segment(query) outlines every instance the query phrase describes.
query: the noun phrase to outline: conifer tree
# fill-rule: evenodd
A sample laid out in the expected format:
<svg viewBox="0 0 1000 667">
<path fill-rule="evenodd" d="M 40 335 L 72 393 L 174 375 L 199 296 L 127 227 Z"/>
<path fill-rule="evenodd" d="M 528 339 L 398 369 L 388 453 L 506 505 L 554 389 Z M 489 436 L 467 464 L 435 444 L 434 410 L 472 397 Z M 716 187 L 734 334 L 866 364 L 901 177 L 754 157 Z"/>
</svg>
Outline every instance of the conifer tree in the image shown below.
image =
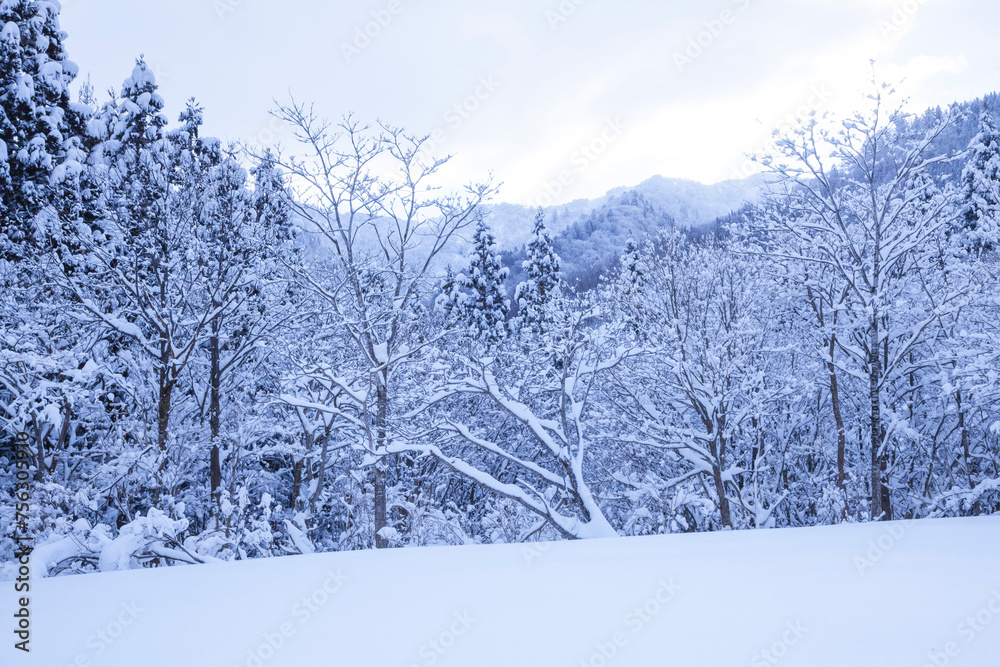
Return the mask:
<svg viewBox="0 0 1000 667">
<path fill-rule="evenodd" d="M 963 172 L 963 204 L 965 211 L 963 222 L 968 242 L 975 246 L 994 246 L 999 240 L 996 235 L 1000 229 L 1000 134 L 989 111 L 984 108 L 979 121 L 979 132 L 970 144 L 970 159 Z"/>
<path fill-rule="evenodd" d="M 519 307 L 519 325 L 537 333 L 541 333 L 547 320 L 546 310 L 548 306 L 558 295 L 560 280 L 561 261 L 554 249 L 553 241 L 545 226 L 544 210 L 540 206 L 536 215 L 532 238 L 527 247 L 527 260 L 522 263 L 529 279 L 519 285 L 515 294 Z"/>
<path fill-rule="evenodd" d="M 292 206 L 283 173 L 277 163 L 277 156 L 268 148 L 260 157 L 257 164 L 250 172 L 254 180 L 254 188 L 251 197 L 251 202 L 258 224 L 264 227 L 276 250 L 280 247 L 286 247 L 296 237 L 296 231 L 291 222 Z"/>
<path fill-rule="evenodd" d="M 76 186 L 63 187 L 65 182 L 76 183 L 86 161 L 85 116 L 79 106 L 71 104 L 69 87 L 78 73 L 76 65 L 68 59 L 63 43 L 66 35 L 59 27 L 59 3 L 24 0 L 8 0 L 0 3 L 0 257 L 19 262 L 28 253 L 37 252 L 44 241 L 37 216 L 44 207 L 58 203 L 54 196 L 74 193 Z"/>
<path fill-rule="evenodd" d="M 445 324 L 450 326 L 454 323 L 461 305 L 463 295 L 461 291 L 461 280 L 454 272 L 452 266 L 448 264 L 444 277 L 440 283 L 440 288 L 435 303 L 435 308 L 443 317 Z"/>
<path fill-rule="evenodd" d="M 622 269 L 622 275 L 626 288 L 630 293 L 641 290 L 645 284 L 647 270 L 641 257 L 640 247 L 636 241 L 630 236 L 626 243 L 621 261 Z"/>
<path fill-rule="evenodd" d="M 123 345 L 130 343 L 138 353 L 129 356 L 138 366 L 129 373 L 131 377 L 151 372 L 155 389 L 156 441 L 161 455 L 167 452 L 171 434 L 170 426 L 177 386 L 197 349 L 210 318 L 208 309 L 194 307 L 204 279 L 193 234 L 195 219 L 190 186 L 195 152 L 191 131 L 196 119 L 189 117 L 184 138 L 166 131 L 167 121 L 162 113 L 164 103 L 151 70 L 141 57 L 122 87 L 120 98 L 106 104 L 91 124 L 91 129 L 101 140 L 92 157 L 94 183 L 98 184 L 101 233 L 88 254 L 96 272 L 89 280 L 71 280 L 69 284 L 83 309 L 104 329 L 105 335 Z"/>
<path fill-rule="evenodd" d="M 464 287 L 469 293 L 463 305 L 464 319 L 477 337 L 489 343 L 498 342 L 506 336 L 506 315 L 509 304 L 505 297 L 503 284 L 509 274 L 508 269 L 504 268 L 497 253 L 495 237 L 481 216 L 474 237 L 474 249 L 468 273 L 464 279 Z"/>
</svg>

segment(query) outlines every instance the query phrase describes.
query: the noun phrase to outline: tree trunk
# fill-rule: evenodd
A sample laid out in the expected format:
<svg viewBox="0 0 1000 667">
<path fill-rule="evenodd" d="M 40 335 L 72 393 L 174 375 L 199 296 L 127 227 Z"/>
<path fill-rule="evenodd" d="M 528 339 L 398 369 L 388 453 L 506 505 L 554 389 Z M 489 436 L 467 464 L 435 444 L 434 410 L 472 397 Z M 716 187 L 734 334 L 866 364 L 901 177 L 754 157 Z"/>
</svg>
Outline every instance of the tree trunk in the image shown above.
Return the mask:
<svg viewBox="0 0 1000 667">
<path fill-rule="evenodd" d="M 960 429 L 961 437 L 961 445 L 963 454 L 964 466 L 968 484 L 971 491 L 974 487 L 969 461 L 970 457 L 971 439 L 966 418 L 966 413 L 963 407 L 963 402 L 961 390 L 956 391 L 956 398 L 958 417 L 958 425 Z M 972 512 L 974 516 L 978 516 L 981 511 L 980 503 L 978 499 L 973 505 Z"/>
<path fill-rule="evenodd" d="M 877 306 L 872 305 L 876 310 L 870 322 L 870 351 L 869 355 L 870 403 L 871 408 L 870 420 L 871 442 L 871 517 L 873 521 L 881 519 L 884 512 L 882 486 L 882 456 L 880 452 L 883 436 L 880 408 L 880 385 L 881 379 L 880 338 Z"/>
<path fill-rule="evenodd" d="M 846 432 L 842 414 L 839 392 L 839 385 L 833 358 L 835 352 L 836 338 L 831 336 L 829 351 L 830 359 L 827 363 L 829 375 L 831 402 L 837 429 L 838 446 L 837 453 L 837 484 L 844 496 L 845 502 L 844 519 L 850 511 L 847 506 L 846 475 Z"/>
<path fill-rule="evenodd" d="M 170 356 L 169 341 L 165 335 L 161 335 L 160 342 L 160 362 L 161 366 L 158 373 L 157 438 L 157 443 L 161 452 L 166 452 L 169 438 L 169 424 L 172 396 L 172 385 L 170 375 Z"/>
<path fill-rule="evenodd" d="M 221 354 L 219 335 L 220 325 L 217 318 L 213 320 L 210 341 L 210 405 L 209 409 L 210 441 L 212 445 L 210 457 L 210 478 L 212 505 L 212 513 L 216 515 L 221 502 L 221 458 L 218 444 L 221 422 L 221 371 L 220 358 Z"/>
<path fill-rule="evenodd" d="M 316 484 L 315 489 L 309 499 L 309 517 L 310 521 L 315 513 L 315 508 L 321 496 L 324 487 L 325 481 L 327 461 L 329 453 L 329 432 L 323 435 L 323 443 L 321 449 L 319 468 L 316 477 Z"/>
<path fill-rule="evenodd" d="M 722 463 L 725 450 L 724 442 L 713 442 L 712 447 L 712 452 L 715 462 L 713 465 L 713 478 L 718 500 L 721 519 L 723 526 L 727 528 L 732 528 L 731 512 L 729 500 L 726 494 L 725 483 L 722 477 Z"/>
<path fill-rule="evenodd" d="M 377 549 L 386 549 L 389 545 L 388 541 L 379 534 L 387 525 L 387 493 L 386 489 L 387 477 L 387 461 L 384 455 L 375 463 L 374 494 L 374 516 L 375 544 Z M 377 392 L 376 436 L 376 450 L 384 454 L 387 443 L 388 394 L 386 384 L 386 377 L 384 371 L 379 371 L 379 382 Z"/>
<path fill-rule="evenodd" d="M 293 476 L 290 496 L 288 506 L 297 512 L 300 507 L 300 500 L 303 477 L 303 471 L 305 459 L 294 461 L 293 470 Z"/>
</svg>

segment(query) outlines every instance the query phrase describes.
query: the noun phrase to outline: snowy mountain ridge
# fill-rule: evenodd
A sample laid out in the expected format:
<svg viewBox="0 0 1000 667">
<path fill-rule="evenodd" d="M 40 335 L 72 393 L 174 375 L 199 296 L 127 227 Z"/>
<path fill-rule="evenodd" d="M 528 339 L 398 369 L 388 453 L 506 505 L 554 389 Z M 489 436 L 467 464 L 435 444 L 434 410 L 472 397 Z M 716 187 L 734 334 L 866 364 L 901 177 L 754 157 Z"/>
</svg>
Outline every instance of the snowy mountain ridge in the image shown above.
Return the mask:
<svg viewBox="0 0 1000 667">
<path fill-rule="evenodd" d="M 692 180 L 667 177 L 656 175 L 634 186 L 620 186 L 595 199 L 584 199 L 545 208 L 548 227 L 553 234 L 558 234 L 597 211 L 613 205 L 631 192 L 640 195 L 662 214 L 671 218 L 678 227 L 691 228 L 709 224 L 759 197 L 764 184 L 763 177 L 758 175 L 744 179 L 723 181 L 715 184 L 706 184 Z M 501 250 L 519 249 L 528 240 L 537 209 L 522 205 L 501 203 L 486 207 L 488 221 L 496 236 Z"/>
</svg>

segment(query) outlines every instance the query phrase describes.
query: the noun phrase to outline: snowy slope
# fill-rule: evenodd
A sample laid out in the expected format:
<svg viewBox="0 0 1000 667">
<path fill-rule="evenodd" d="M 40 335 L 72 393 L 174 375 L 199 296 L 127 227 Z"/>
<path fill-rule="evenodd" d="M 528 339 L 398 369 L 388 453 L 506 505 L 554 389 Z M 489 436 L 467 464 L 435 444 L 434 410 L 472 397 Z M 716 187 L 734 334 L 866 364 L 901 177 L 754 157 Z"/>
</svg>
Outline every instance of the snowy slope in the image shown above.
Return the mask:
<svg viewBox="0 0 1000 667">
<path fill-rule="evenodd" d="M 616 665 L 870 667 L 941 665 L 995 667 L 1000 664 L 1000 517 L 911 523 L 594 541 L 535 546 L 438 548 L 305 556 L 230 564 L 79 576 L 37 582 L 32 603 L 35 624 L 31 659 L 15 656 L 6 641 L 0 665 L 144 667 L 331 666 L 402 667 L 432 665 L 462 667 Z"/>
<path fill-rule="evenodd" d="M 567 204 L 548 207 L 546 211 L 551 233 L 558 233 L 603 207 L 611 205 L 628 193 L 638 193 L 682 228 L 689 228 L 708 224 L 758 199 L 763 187 L 763 178 L 758 176 L 740 180 L 732 180 L 709 185 L 689 180 L 655 176 L 637 185 L 613 189 L 602 197 L 591 200 L 579 200 Z M 536 212 L 534 208 L 509 204 L 499 204 L 488 207 L 488 221 L 497 237 L 500 247 L 505 250 L 519 247 L 528 241 Z"/>
<path fill-rule="evenodd" d="M 556 237 L 570 231 L 572 227 L 582 225 L 621 203 L 622 199 L 639 195 L 655 209 L 659 218 L 668 219 L 679 228 L 686 229 L 704 226 L 741 208 L 744 204 L 758 200 L 763 188 L 763 178 L 759 176 L 707 185 L 693 181 L 655 176 L 635 186 L 617 188 L 598 198 L 589 200 L 577 200 L 566 204 L 551 206 L 545 209 L 548 229 Z M 519 250 L 527 243 L 532 231 L 537 209 L 517 204 L 498 203 L 486 206 L 486 219 L 497 239 L 499 249 L 506 253 Z M 450 264 L 457 270 L 464 268 L 471 245 L 469 232 L 464 239 L 458 240 L 448 248 L 439 263 L 441 267 Z M 564 249 L 562 258 L 567 266 L 591 264 L 591 258 L 578 257 Z M 602 239 L 594 239 L 595 247 L 602 247 Z M 609 248 L 616 254 L 621 248 Z"/>
</svg>

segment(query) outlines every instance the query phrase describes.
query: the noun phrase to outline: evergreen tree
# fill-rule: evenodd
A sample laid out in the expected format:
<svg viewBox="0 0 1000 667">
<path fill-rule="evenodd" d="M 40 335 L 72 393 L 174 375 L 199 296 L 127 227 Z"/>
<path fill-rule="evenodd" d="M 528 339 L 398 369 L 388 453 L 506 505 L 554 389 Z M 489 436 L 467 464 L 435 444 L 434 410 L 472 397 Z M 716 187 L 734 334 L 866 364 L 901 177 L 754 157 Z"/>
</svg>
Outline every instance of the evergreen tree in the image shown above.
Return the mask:
<svg viewBox="0 0 1000 667">
<path fill-rule="evenodd" d="M 508 269 L 504 268 L 497 253 L 495 238 L 484 220 L 480 217 L 474 237 L 474 250 L 468 273 L 464 278 L 463 285 L 469 293 L 463 304 L 464 319 L 477 337 L 490 343 L 498 342 L 506 336 L 506 315 L 509 304 L 506 299 L 503 284 L 509 273 Z"/>
<path fill-rule="evenodd" d="M 965 208 L 964 225 L 968 239 L 974 246 L 991 246 L 997 243 L 997 233 L 1000 228 L 1000 134 L 989 111 L 984 108 L 979 121 L 979 132 L 969 146 L 971 156 L 962 176 L 964 188 L 963 204 Z"/>
<path fill-rule="evenodd" d="M 453 324 L 462 301 L 461 280 L 455 274 L 451 265 L 446 266 L 445 278 L 441 279 L 439 293 L 435 301 L 435 309 L 443 316 L 445 324 L 449 325 Z"/>
<path fill-rule="evenodd" d="M 547 321 L 546 311 L 548 306 L 558 295 L 560 282 L 561 260 L 554 250 L 553 241 L 545 226 L 543 209 L 539 207 L 535 220 L 532 238 L 527 247 L 527 260 L 522 263 L 529 279 L 518 286 L 515 296 L 519 306 L 519 325 L 537 333 L 541 333 Z"/>
<path fill-rule="evenodd" d="M 622 270 L 622 275 L 626 288 L 629 293 L 635 292 L 640 290 L 645 286 L 647 270 L 641 256 L 640 248 L 636 241 L 630 236 L 627 241 L 621 260 Z"/>
<path fill-rule="evenodd" d="M 171 435 L 170 424 L 176 390 L 207 323 L 207 312 L 194 310 L 194 298 L 204 281 L 198 267 L 199 253 L 192 247 L 195 218 L 190 188 L 195 150 L 190 132 L 184 137 L 167 134 L 163 103 L 152 71 L 141 58 L 123 85 L 120 99 L 109 102 L 96 116 L 90 127 L 102 140 L 92 156 L 94 179 L 99 185 L 100 240 L 89 254 L 98 274 L 88 281 L 74 281 L 74 289 L 84 310 L 102 324 L 108 337 L 124 345 L 129 341 L 141 353 L 129 356 L 139 365 L 129 375 L 153 374 L 158 451 L 166 453 Z"/>
<path fill-rule="evenodd" d="M 277 156 L 268 148 L 260 157 L 257 164 L 251 171 L 254 181 L 254 188 L 251 198 L 251 203 L 258 223 L 268 230 L 268 235 L 277 246 L 287 247 L 292 250 L 290 243 L 296 238 L 296 229 L 291 225 L 292 213 L 291 198 L 286 186 L 283 173 L 277 163 Z"/>
<path fill-rule="evenodd" d="M 71 104 L 69 87 L 77 74 L 77 66 L 68 59 L 63 45 L 66 35 L 59 27 L 59 3 L 24 0 L 7 0 L 0 3 L 0 256 L 12 261 L 19 261 L 42 241 L 37 216 L 45 206 L 58 205 L 55 196 L 75 193 L 78 188 L 73 185 L 81 174 L 86 159 L 85 116 L 80 106 Z"/>
</svg>

